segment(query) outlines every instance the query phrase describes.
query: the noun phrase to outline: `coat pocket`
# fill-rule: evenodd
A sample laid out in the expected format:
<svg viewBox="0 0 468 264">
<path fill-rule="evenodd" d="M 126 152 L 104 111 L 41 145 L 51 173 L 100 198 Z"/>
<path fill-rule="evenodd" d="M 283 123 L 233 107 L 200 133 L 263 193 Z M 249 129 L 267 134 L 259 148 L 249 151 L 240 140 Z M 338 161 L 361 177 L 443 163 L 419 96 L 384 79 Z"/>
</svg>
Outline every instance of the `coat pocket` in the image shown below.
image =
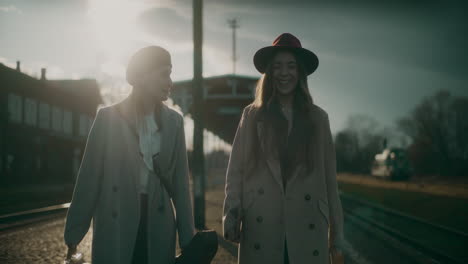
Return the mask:
<svg viewBox="0 0 468 264">
<path fill-rule="evenodd" d="M 318 206 L 319 210 L 324 217 L 328 225 L 330 224 L 329 219 L 329 209 L 328 205 L 324 200 L 320 199 L 318 201 Z"/>
</svg>

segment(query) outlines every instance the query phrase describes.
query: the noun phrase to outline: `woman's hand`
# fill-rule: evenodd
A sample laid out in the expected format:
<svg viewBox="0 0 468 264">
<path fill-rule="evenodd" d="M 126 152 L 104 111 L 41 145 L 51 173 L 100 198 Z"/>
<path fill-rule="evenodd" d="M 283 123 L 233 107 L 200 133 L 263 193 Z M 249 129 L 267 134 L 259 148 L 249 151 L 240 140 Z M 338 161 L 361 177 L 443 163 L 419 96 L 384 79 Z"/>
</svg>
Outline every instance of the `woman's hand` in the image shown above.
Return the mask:
<svg viewBox="0 0 468 264">
<path fill-rule="evenodd" d="M 66 260 L 70 260 L 75 253 L 76 255 L 77 250 L 77 246 L 75 245 L 68 245 L 68 249 L 67 253 Z"/>
<path fill-rule="evenodd" d="M 227 240 L 235 243 L 239 243 L 240 241 L 240 218 L 239 218 L 237 213 L 235 213 L 233 218 L 233 215 L 223 217 L 223 221 L 224 237 Z"/>
<path fill-rule="evenodd" d="M 334 247 L 330 249 L 331 263 L 332 264 L 344 264 L 344 256 L 341 250 L 338 249 Z"/>
<path fill-rule="evenodd" d="M 68 249 L 66 258 L 64 262 L 64 264 L 83 264 L 84 262 L 83 254 L 81 253 L 77 253 L 77 246 L 75 245 L 68 245 Z"/>
</svg>

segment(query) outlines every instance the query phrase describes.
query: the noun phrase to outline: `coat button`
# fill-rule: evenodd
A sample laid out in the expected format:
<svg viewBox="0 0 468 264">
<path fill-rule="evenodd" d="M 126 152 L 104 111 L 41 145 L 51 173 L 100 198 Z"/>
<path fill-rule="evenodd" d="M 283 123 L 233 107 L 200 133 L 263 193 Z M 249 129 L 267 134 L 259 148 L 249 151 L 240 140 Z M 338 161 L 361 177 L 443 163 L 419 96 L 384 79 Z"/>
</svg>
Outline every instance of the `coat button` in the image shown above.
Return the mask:
<svg viewBox="0 0 468 264">
<path fill-rule="evenodd" d="M 309 229 L 313 230 L 315 228 L 315 224 L 309 224 Z"/>
<path fill-rule="evenodd" d="M 262 223 L 263 221 L 263 217 L 262 216 L 258 216 L 256 219 L 258 223 Z"/>
<path fill-rule="evenodd" d="M 304 198 L 306 201 L 310 201 L 311 200 L 311 196 L 308 194 L 306 194 Z"/>
<path fill-rule="evenodd" d="M 118 187 L 114 185 L 112 189 L 114 191 L 112 192 L 117 192 L 118 191 Z"/>
<path fill-rule="evenodd" d="M 261 195 L 265 194 L 264 193 L 264 189 L 263 188 L 259 188 L 258 190 L 258 194 Z"/>
<path fill-rule="evenodd" d="M 313 252 L 313 256 L 318 256 L 319 255 L 319 251 L 318 250 L 314 250 Z"/>
<path fill-rule="evenodd" d="M 117 218 L 118 214 L 116 211 L 113 211 L 112 214 L 112 216 L 114 219 Z"/>
<path fill-rule="evenodd" d="M 260 250 L 260 248 L 261 248 L 259 243 L 255 243 L 254 246 L 255 250 Z"/>
</svg>

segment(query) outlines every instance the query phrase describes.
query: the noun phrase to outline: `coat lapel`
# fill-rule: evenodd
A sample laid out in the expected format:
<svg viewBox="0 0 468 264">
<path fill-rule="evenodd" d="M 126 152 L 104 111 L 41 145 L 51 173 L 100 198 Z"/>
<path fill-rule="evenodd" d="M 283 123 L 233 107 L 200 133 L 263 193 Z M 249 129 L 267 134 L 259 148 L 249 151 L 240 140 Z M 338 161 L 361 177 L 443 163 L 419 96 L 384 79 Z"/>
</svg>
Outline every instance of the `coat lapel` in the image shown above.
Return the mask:
<svg viewBox="0 0 468 264">
<path fill-rule="evenodd" d="M 132 176 L 134 184 L 135 190 L 139 189 L 138 188 L 139 176 L 138 174 L 139 170 L 140 162 L 142 158 L 142 154 L 139 147 L 139 137 L 138 133 L 136 129 L 135 114 L 135 110 L 133 107 L 132 102 L 130 97 L 128 97 L 121 102 L 115 105 L 116 112 L 119 116 L 125 123 L 125 131 L 122 131 L 123 139 L 127 145 L 129 152 L 125 154 L 127 161 L 130 160 L 131 164 L 134 164 L 135 169 L 131 176 Z"/>
<path fill-rule="evenodd" d="M 274 178 L 280 186 L 282 191 L 283 192 L 284 192 L 284 188 L 281 173 L 281 169 L 279 159 L 277 154 L 279 154 L 277 152 L 273 153 L 271 153 L 266 149 L 265 142 L 265 127 L 264 122 L 263 120 L 259 120 L 258 122 L 257 120 L 257 132 L 259 139 L 260 144 L 264 154 L 267 165 L 269 168 Z"/>
<path fill-rule="evenodd" d="M 129 131 L 131 135 L 134 140 L 132 141 L 138 145 L 139 136 L 136 129 L 135 114 L 135 110 L 132 105 L 131 99 L 132 98 L 128 97 L 118 104 L 115 105 L 117 112 L 121 118 L 125 121 L 130 131 Z"/>
<path fill-rule="evenodd" d="M 170 119 L 170 112 L 168 108 L 165 104 L 162 104 L 161 111 L 161 120 L 162 124 L 160 132 L 161 132 L 161 137 L 160 154 L 157 159 L 159 165 L 161 169 L 167 169 L 171 157 L 173 152 L 171 148 L 174 143 L 175 126 L 174 122 Z M 131 144 L 135 144 L 136 148 L 132 148 L 137 150 L 139 155 L 142 156 L 141 152 L 139 150 L 139 136 L 136 128 L 135 117 L 135 112 L 133 108 L 129 97 L 116 106 L 119 114 L 125 121 L 128 127 L 131 134 L 132 142 L 128 142 Z"/>
<path fill-rule="evenodd" d="M 153 158 L 155 172 L 159 177 L 149 177 L 148 186 L 148 194 L 151 195 L 151 202 L 153 205 L 159 196 L 159 207 L 163 206 L 165 202 L 164 201 L 163 183 L 160 177 L 166 177 L 166 182 L 170 182 L 171 166 L 175 164 L 171 159 L 174 155 L 173 147 L 175 143 L 175 133 L 176 129 L 174 120 L 171 120 L 169 108 L 163 103 L 161 109 L 160 140 L 160 150 L 159 155 L 155 155 Z M 143 161 L 143 155 L 140 150 L 139 135 L 136 126 L 136 112 L 131 98 L 127 98 L 127 99 L 116 105 L 117 114 L 125 121 L 127 132 L 126 132 L 128 148 L 132 150 L 127 155 L 128 159 L 138 168 Z M 132 176 L 135 188 L 138 191 L 139 173 L 138 175 L 139 169 L 136 169 Z M 170 191 L 166 189 L 169 194 Z"/>
</svg>

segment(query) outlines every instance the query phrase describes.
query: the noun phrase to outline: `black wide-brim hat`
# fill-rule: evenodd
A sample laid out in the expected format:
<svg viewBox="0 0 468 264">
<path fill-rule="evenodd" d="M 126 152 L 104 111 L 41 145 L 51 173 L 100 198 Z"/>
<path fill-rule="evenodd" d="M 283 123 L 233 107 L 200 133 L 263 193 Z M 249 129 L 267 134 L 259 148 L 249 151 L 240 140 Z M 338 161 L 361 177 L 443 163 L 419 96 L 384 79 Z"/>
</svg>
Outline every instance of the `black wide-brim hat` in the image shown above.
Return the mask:
<svg viewBox="0 0 468 264">
<path fill-rule="evenodd" d="M 268 64 L 273 57 L 275 53 L 281 50 L 285 50 L 293 52 L 296 56 L 298 60 L 301 60 L 305 67 L 305 71 L 307 75 L 311 74 L 317 69 L 319 62 L 318 57 L 311 51 L 302 47 L 301 43 L 298 38 L 293 35 L 289 33 L 283 33 L 276 38 L 273 42 L 272 46 L 268 46 L 260 49 L 256 52 L 253 59 L 256 68 L 261 74 L 265 73 Z"/>
</svg>

